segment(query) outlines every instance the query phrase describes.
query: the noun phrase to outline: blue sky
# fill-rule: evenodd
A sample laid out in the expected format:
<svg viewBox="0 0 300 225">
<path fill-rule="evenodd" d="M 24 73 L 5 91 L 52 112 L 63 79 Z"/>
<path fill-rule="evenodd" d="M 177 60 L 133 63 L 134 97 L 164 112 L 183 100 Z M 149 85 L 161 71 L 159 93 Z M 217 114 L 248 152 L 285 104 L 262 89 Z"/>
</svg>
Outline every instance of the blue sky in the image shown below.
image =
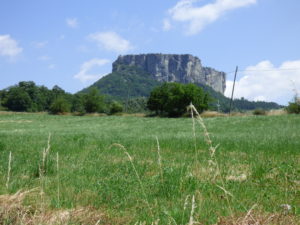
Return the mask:
<svg viewBox="0 0 300 225">
<path fill-rule="evenodd" d="M 68 92 L 74 93 L 91 84 L 101 77 L 111 71 L 111 63 L 121 54 L 160 53 L 192 54 L 200 58 L 204 66 L 210 66 L 227 73 L 227 89 L 225 94 L 230 95 L 235 66 L 239 67 L 235 97 L 245 97 L 251 100 L 258 100 L 275 101 L 284 105 L 291 100 L 295 91 L 300 91 L 300 1 L 296 0 L 156 0 L 149 1 L 133 0 L 112 0 L 108 1 L 90 0 L 83 1 L 75 0 L 28 0 L 24 1 L 10 0 L 1 0 L 0 15 L 0 90 L 23 80 L 31 80 L 40 85 L 44 85 L 50 88 L 57 84 Z"/>
</svg>

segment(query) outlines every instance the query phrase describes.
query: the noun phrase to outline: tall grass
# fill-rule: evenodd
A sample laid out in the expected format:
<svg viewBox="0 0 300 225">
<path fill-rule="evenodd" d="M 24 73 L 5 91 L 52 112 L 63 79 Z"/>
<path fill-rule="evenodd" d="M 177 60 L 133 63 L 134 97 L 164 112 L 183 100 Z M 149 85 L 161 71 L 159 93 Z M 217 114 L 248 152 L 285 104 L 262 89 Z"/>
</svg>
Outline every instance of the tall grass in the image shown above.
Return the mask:
<svg viewBox="0 0 300 225">
<path fill-rule="evenodd" d="M 9 188 L 9 184 L 11 172 L 11 168 L 12 154 L 10 150 L 8 161 L 7 177 L 6 184 L 6 188 L 8 189 Z"/>
<path fill-rule="evenodd" d="M 177 119 L 121 117 L 86 117 L 54 116 L 35 114 L 11 114 L 1 116 L 0 145 L 0 165 L 7 165 L 8 149 L 12 150 L 13 162 L 4 167 L 0 167 L 0 174 L 3 181 L 0 186 L 0 215 L 1 224 L 7 224 L 11 218 L 25 224 L 30 220 L 37 224 L 49 224 L 54 221 L 63 224 L 222 224 L 299 224 L 299 175 L 300 117 L 289 115 L 271 117 L 231 117 L 202 119 L 191 104 L 190 109 L 192 119 L 185 118 Z M 19 198 L 15 207 L 5 211 L 3 205 Z M 24 215 L 24 220 L 13 217 L 13 212 Z M 39 186 L 39 191 L 27 192 L 25 191 Z M 26 193 L 17 198 L 20 194 L 23 189 Z M 18 121 L 32 121 L 30 124 Z M 33 214 L 25 214 L 30 209 Z M 39 198 L 39 192 L 44 194 Z M 5 183 L 9 183 L 8 190 Z"/>
<path fill-rule="evenodd" d="M 125 154 L 128 158 L 135 173 L 136 177 L 138 181 L 143 195 L 145 199 L 145 201 L 149 210 L 149 212 L 153 219 L 153 213 L 149 203 L 147 194 L 146 194 L 144 186 L 137 170 L 133 162 L 133 159 L 124 146 L 120 144 L 116 143 L 111 146 L 114 146 L 120 148 Z"/>
<path fill-rule="evenodd" d="M 229 201 L 229 196 L 233 197 L 233 195 L 229 192 L 226 190 L 225 185 L 224 179 L 222 175 L 218 161 L 215 156 L 216 150 L 218 146 L 219 145 L 214 146 L 209 134 L 208 130 L 202 118 L 197 110 L 192 103 L 191 103 L 189 107 L 188 108 L 191 112 L 191 117 L 193 121 L 193 129 L 194 137 L 196 136 L 195 133 L 195 124 L 194 119 L 195 121 L 194 112 L 196 115 L 196 120 L 203 130 L 205 140 L 209 148 L 210 155 L 210 159 L 213 163 L 211 164 L 215 166 L 215 177 L 220 176 L 221 186 L 217 185 L 215 185 L 224 191 L 224 192 L 228 207 L 230 211 L 230 215 L 233 215 L 233 211 L 231 205 Z M 193 199 L 194 201 L 194 196 Z"/>
<path fill-rule="evenodd" d="M 59 154 L 57 151 L 56 156 L 56 162 L 57 178 L 57 208 L 61 207 L 60 206 L 60 185 L 59 170 Z"/>
</svg>

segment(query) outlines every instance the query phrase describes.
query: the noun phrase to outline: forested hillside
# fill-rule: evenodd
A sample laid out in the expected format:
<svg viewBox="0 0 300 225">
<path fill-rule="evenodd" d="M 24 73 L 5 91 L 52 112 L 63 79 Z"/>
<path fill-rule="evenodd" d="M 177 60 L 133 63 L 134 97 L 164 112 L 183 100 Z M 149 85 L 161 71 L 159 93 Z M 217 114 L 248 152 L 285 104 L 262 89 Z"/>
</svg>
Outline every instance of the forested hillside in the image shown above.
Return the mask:
<svg viewBox="0 0 300 225">
<path fill-rule="evenodd" d="M 163 82 L 159 82 L 154 80 L 152 76 L 141 69 L 137 67 L 123 65 L 122 68 L 115 72 L 113 72 L 102 78 L 89 87 L 78 93 L 86 93 L 89 89 L 93 88 L 97 88 L 104 94 L 108 96 L 113 99 L 122 101 L 125 105 L 128 102 L 136 101 L 144 103 L 146 102 L 139 99 L 141 98 L 149 97 L 152 90 L 156 87 L 162 85 Z M 226 97 L 222 94 L 216 91 L 212 88 L 204 84 L 196 83 L 196 85 L 200 86 L 203 90 L 209 94 L 210 98 L 210 110 L 217 110 L 225 112 L 229 112 L 230 99 Z M 246 110 L 253 110 L 259 108 L 267 110 L 270 109 L 277 109 L 283 107 L 273 102 L 256 102 L 247 100 L 243 98 L 241 99 L 235 99 L 233 102 L 233 110 L 243 111 Z M 142 109 L 144 107 L 139 105 Z"/>
</svg>

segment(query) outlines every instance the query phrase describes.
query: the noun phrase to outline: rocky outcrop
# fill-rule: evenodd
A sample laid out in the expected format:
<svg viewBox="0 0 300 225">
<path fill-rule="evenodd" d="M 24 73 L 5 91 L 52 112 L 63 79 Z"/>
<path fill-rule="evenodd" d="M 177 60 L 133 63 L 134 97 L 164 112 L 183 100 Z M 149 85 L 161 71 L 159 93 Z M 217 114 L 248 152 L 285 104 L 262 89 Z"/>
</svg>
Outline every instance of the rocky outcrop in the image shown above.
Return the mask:
<svg viewBox="0 0 300 225">
<path fill-rule="evenodd" d="M 129 55 L 119 56 L 117 60 L 113 64 L 113 72 L 121 71 L 122 65 L 135 66 L 140 68 L 152 75 L 155 80 L 160 81 L 170 82 L 189 83 L 197 83 L 204 84 L 210 86 L 215 90 L 221 93 L 224 93 L 226 86 L 226 75 L 224 72 L 220 72 L 214 69 L 207 67 L 202 67 L 200 59 L 191 55 L 187 54 L 182 55 L 170 54 L 142 54 L 140 55 Z"/>
</svg>

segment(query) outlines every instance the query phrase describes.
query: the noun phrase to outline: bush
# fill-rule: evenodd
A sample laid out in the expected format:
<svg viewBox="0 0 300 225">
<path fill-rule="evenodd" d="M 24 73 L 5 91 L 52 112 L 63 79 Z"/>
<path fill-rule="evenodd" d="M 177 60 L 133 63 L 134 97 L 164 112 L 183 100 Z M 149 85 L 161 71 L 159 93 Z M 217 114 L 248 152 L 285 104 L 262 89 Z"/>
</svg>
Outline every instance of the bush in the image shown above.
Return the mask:
<svg viewBox="0 0 300 225">
<path fill-rule="evenodd" d="M 115 101 L 111 103 L 110 108 L 110 114 L 114 114 L 119 113 L 123 111 L 123 106 L 118 102 Z"/>
<path fill-rule="evenodd" d="M 253 115 L 266 115 L 266 111 L 262 109 L 256 109 L 253 111 Z"/>
<path fill-rule="evenodd" d="M 286 108 L 286 111 L 291 114 L 300 114 L 300 98 L 296 96 L 295 95 L 294 102 L 289 102 L 289 104 Z"/>
<path fill-rule="evenodd" d="M 95 89 L 97 88 L 94 88 L 90 89 L 89 93 L 88 93 L 83 96 L 83 102 L 84 108 L 87 113 L 104 112 L 104 97 L 99 94 L 99 90 Z"/>
<path fill-rule="evenodd" d="M 68 112 L 70 112 L 70 107 L 71 109 L 70 105 L 64 98 L 60 97 L 58 98 L 51 104 L 49 112 L 52 114 L 62 114 Z"/>
</svg>

